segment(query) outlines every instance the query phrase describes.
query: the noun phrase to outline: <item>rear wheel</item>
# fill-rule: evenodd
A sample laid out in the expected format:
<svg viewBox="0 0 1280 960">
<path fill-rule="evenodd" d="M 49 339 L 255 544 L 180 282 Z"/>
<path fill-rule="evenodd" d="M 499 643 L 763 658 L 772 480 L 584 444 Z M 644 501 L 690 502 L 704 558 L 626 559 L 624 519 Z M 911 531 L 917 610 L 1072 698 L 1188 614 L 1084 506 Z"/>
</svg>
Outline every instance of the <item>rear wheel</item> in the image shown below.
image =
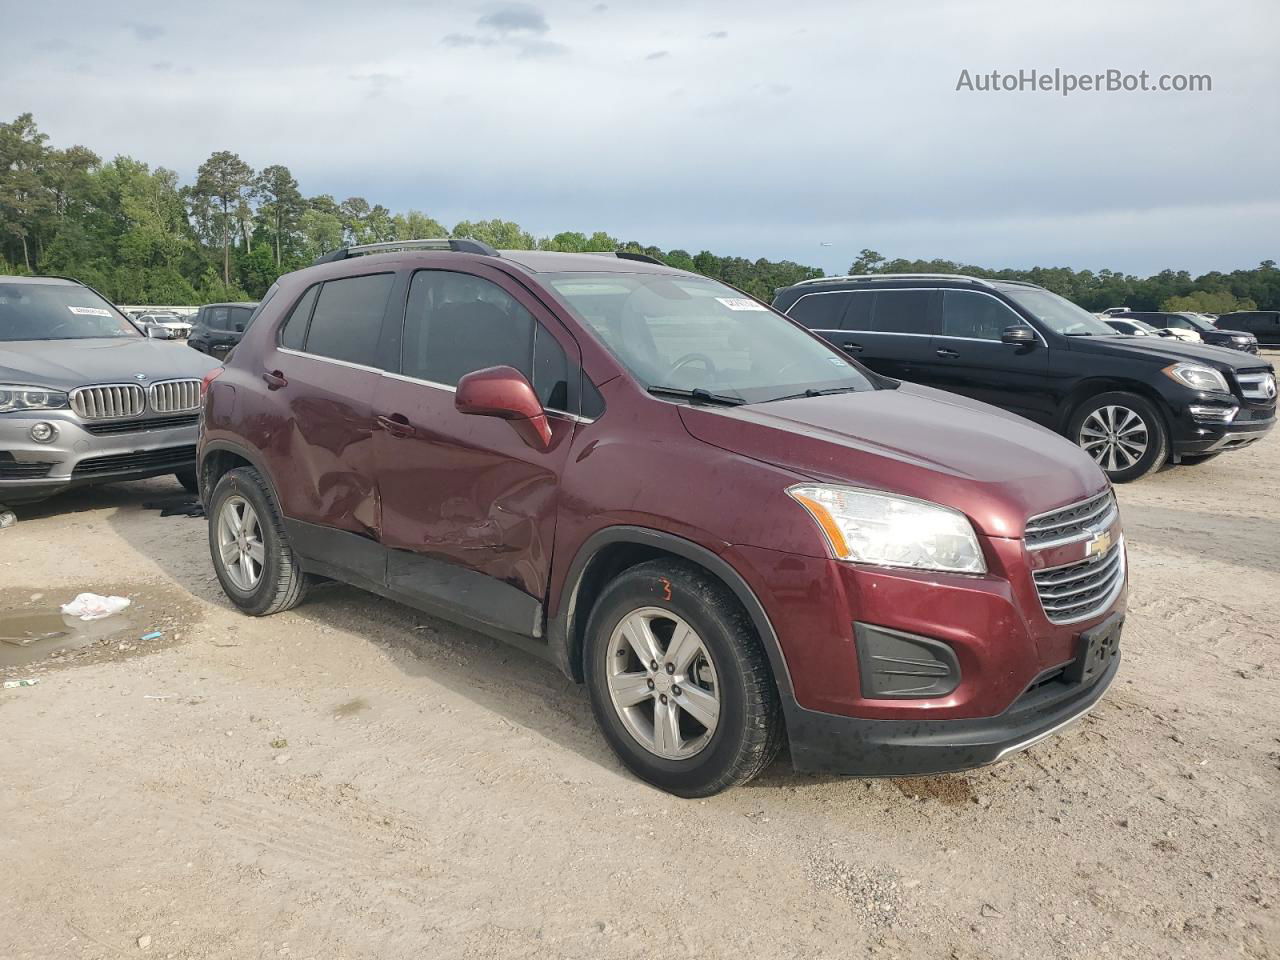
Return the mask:
<svg viewBox="0 0 1280 960">
<path fill-rule="evenodd" d="M 1118 391 L 1097 395 L 1084 402 L 1072 417 L 1068 436 L 1090 455 L 1113 482 L 1128 482 L 1139 479 L 1159 469 L 1168 460 L 1168 436 L 1162 418 L 1151 403 L 1137 394 Z"/>
<path fill-rule="evenodd" d="M 209 501 L 208 514 L 209 545 L 216 574 L 228 598 L 244 612 L 256 616 L 269 615 L 295 607 L 304 597 L 308 580 L 287 540 L 279 510 L 269 489 L 255 469 L 242 467 L 229 471 L 220 478 Z"/>
<path fill-rule="evenodd" d="M 752 779 L 774 758 L 781 743 L 782 725 L 778 696 L 761 642 L 743 608 L 722 584 L 694 565 L 679 561 L 657 560 L 636 566 L 619 575 L 603 592 L 589 618 L 584 654 L 586 679 L 596 717 L 613 750 L 632 773 L 668 792 L 687 797 L 705 796 Z"/>
<path fill-rule="evenodd" d="M 179 482 L 189 493 L 196 494 L 199 492 L 198 476 L 196 469 L 192 469 L 176 472 L 174 475 Z"/>
</svg>

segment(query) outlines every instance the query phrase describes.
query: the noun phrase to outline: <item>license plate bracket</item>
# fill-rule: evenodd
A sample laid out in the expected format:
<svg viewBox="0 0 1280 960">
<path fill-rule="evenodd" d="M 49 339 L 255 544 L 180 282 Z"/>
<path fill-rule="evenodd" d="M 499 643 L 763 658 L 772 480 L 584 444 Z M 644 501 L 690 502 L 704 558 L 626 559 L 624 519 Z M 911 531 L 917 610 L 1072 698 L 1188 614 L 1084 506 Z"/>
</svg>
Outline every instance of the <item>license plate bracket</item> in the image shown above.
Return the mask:
<svg viewBox="0 0 1280 960">
<path fill-rule="evenodd" d="M 1123 616 L 1117 614 L 1100 624 L 1082 633 L 1079 638 L 1077 657 L 1065 671 L 1065 679 L 1072 683 L 1091 684 L 1106 672 L 1112 659 L 1119 655 L 1119 644 L 1124 620 Z"/>
</svg>

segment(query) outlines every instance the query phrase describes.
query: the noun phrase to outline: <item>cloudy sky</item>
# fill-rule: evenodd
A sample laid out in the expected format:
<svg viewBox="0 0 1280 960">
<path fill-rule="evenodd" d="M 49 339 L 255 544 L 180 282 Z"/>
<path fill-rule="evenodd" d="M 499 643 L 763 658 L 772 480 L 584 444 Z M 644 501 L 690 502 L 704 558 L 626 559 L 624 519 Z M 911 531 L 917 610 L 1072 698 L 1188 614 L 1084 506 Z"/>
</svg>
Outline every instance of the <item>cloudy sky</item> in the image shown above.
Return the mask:
<svg viewBox="0 0 1280 960">
<path fill-rule="evenodd" d="M 256 167 L 286 163 L 308 194 L 360 195 L 395 209 L 418 208 L 445 222 L 501 216 L 539 233 L 597 229 L 658 246 L 793 259 L 841 272 L 863 246 L 891 256 L 939 257 L 991 265 L 1065 265 L 1145 273 L 1161 268 L 1230 269 L 1280 257 L 1280 8 L 1276 0 L 1228 0 L 1216 5 L 1155 0 L 947 0 L 756 2 L 752 0 L 532 0 L 524 2 L 221 0 L 152 2 L 61 0 L 29 5 L 3 0 L 7 45 L 0 63 L 0 117 L 30 110 L 56 144 L 84 143 L 105 156 L 123 153 L 191 175 L 210 151 L 231 148 Z M 1039 71 L 1210 74 L 1211 93 L 1056 93 L 956 91 L 961 73 Z"/>
</svg>

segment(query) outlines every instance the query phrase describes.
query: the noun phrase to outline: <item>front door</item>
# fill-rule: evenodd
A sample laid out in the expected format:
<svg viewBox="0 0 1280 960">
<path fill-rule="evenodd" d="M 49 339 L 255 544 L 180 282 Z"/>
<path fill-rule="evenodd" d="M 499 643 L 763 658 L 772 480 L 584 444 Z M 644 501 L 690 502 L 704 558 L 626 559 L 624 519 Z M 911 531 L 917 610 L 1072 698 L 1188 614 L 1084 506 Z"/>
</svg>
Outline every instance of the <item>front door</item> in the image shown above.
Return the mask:
<svg viewBox="0 0 1280 960">
<path fill-rule="evenodd" d="M 436 269 L 416 271 L 410 281 L 398 372 L 384 375 L 374 397 L 375 453 L 380 491 L 383 544 L 387 551 L 387 586 L 397 594 L 492 627 L 526 636 L 539 636 L 552 554 L 560 480 L 576 421 L 569 408 L 577 399 L 570 380 L 580 364 L 576 343 L 538 301 L 499 271 L 477 265 L 468 273 Z M 504 420 L 458 413 L 453 390 L 463 374 L 498 365 L 512 366 L 528 376 L 549 414 L 553 435 L 549 449 L 533 449 Z"/>
</svg>

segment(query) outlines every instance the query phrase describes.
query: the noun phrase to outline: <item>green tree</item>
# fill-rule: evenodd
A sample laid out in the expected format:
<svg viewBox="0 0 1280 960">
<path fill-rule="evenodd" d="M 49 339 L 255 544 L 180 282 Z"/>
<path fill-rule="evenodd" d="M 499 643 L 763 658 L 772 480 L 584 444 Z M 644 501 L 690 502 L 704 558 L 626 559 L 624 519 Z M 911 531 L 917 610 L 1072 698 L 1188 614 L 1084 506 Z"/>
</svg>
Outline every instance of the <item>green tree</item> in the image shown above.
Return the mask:
<svg viewBox="0 0 1280 960">
<path fill-rule="evenodd" d="M 1252 299 L 1240 298 L 1226 290 L 1214 291 L 1197 290 L 1188 295 L 1171 297 L 1162 302 L 1160 307 L 1161 311 L 1221 314 L 1237 311 L 1257 309 L 1257 304 Z"/>
<path fill-rule="evenodd" d="M 0 234 L 21 246 L 22 262 L 28 273 L 33 271 L 30 241 L 40 221 L 51 210 L 51 198 L 41 179 L 48 153 L 47 135 L 39 132 L 31 113 L 23 113 L 11 123 L 0 124 Z"/>
<path fill-rule="evenodd" d="M 851 265 L 848 272 L 852 275 L 858 275 L 877 272 L 882 269 L 885 259 L 882 255 L 873 250 L 865 248 L 860 251 L 858 256 Z"/>
<path fill-rule="evenodd" d="M 287 244 L 286 237 L 291 238 L 299 227 L 301 218 L 306 208 L 296 180 L 287 167 L 282 165 L 271 165 L 262 169 L 254 180 L 253 192 L 260 205 L 260 209 L 271 228 L 277 271 L 281 268 L 283 261 L 283 251 Z"/>
<path fill-rule="evenodd" d="M 473 222 L 463 221 L 455 225 L 451 235 L 456 238 L 466 238 L 479 240 L 499 249 L 515 249 L 530 250 L 536 247 L 535 238 L 529 233 L 521 229 L 515 222 L 494 219 Z"/>
<path fill-rule="evenodd" d="M 397 214 L 392 217 L 392 226 L 393 234 L 390 239 L 398 240 L 431 239 L 445 238 L 449 236 L 449 231 L 436 220 L 419 211 L 412 209 L 403 214 Z"/>
<path fill-rule="evenodd" d="M 230 257 L 231 235 L 242 206 L 247 204 L 247 193 L 253 182 L 253 169 L 235 153 L 228 151 L 214 152 L 199 168 L 193 193 L 212 222 L 221 238 L 223 261 L 223 286 L 230 288 Z"/>
</svg>

